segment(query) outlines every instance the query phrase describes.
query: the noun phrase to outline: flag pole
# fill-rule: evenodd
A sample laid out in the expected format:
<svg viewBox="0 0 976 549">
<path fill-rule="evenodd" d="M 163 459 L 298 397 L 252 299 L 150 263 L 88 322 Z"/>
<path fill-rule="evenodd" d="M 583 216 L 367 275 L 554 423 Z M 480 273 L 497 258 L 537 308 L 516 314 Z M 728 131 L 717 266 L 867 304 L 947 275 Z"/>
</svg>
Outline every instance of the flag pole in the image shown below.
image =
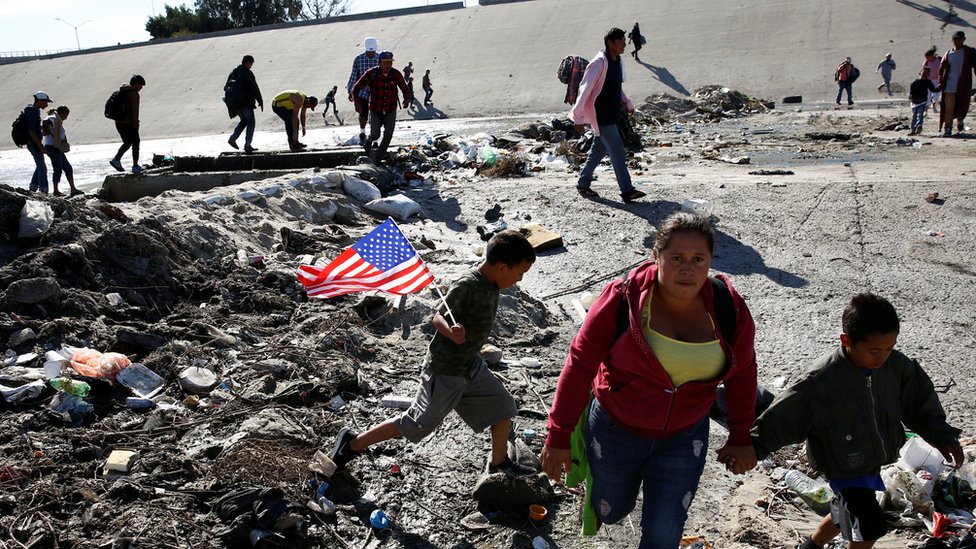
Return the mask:
<svg viewBox="0 0 976 549">
<path fill-rule="evenodd" d="M 434 289 L 440 298 L 453 325 L 457 325 L 456 320 L 447 302 L 445 297 L 442 293 L 439 287 L 435 281 L 434 285 Z"/>
</svg>

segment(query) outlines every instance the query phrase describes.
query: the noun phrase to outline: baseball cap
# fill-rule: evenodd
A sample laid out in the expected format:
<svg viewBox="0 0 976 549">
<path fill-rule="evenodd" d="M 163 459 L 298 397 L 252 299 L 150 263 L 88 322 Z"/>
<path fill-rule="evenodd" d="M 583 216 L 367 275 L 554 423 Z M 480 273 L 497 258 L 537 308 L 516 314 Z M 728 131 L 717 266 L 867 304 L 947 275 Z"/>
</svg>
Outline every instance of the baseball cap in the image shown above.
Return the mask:
<svg viewBox="0 0 976 549">
<path fill-rule="evenodd" d="M 378 59 L 381 60 L 387 59 L 392 60 L 393 58 L 393 54 L 391 51 L 385 50 L 378 54 Z"/>
<path fill-rule="evenodd" d="M 40 100 L 44 101 L 53 102 L 53 101 L 47 93 L 43 91 L 37 91 L 34 95 L 35 100 Z"/>
<path fill-rule="evenodd" d="M 378 48 L 378 42 L 376 38 L 372 37 L 366 37 L 364 41 L 364 45 L 365 51 L 370 51 L 375 52 Z"/>
<path fill-rule="evenodd" d="M 953 39 L 959 38 L 965 40 L 966 38 L 965 33 L 960 30 L 955 32 L 952 36 Z"/>
</svg>

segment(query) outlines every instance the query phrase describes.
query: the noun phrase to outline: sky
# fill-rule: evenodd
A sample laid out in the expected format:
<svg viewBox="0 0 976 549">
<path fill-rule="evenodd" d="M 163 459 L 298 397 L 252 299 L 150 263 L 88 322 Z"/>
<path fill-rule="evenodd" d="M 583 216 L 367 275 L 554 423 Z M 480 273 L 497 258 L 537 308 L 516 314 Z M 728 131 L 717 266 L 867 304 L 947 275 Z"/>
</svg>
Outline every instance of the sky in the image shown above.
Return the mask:
<svg viewBox="0 0 976 549">
<path fill-rule="evenodd" d="M 193 5 L 193 1 L 179 0 L 54 0 L 31 2 L 11 0 L 0 0 L 0 56 L 9 56 L 12 52 L 72 50 L 104 46 L 147 41 L 151 38 L 145 30 L 146 21 L 151 16 L 165 12 L 165 5 Z M 350 13 L 361 13 L 442 3 L 448 0 L 353 0 Z"/>
</svg>

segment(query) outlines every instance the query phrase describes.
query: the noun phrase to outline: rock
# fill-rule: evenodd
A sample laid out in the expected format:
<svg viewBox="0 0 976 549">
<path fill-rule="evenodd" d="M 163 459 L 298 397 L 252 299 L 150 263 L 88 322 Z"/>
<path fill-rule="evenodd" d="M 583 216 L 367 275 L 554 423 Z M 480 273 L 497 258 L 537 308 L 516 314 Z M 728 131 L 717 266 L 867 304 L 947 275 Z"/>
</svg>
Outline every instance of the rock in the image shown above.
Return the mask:
<svg viewBox="0 0 976 549">
<path fill-rule="evenodd" d="M 503 356 L 503 353 L 501 349 L 493 345 L 488 344 L 488 345 L 483 346 L 480 352 L 481 356 L 489 366 L 494 366 L 500 363 Z"/>
<path fill-rule="evenodd" d="M 8 346 L 12 348 L 20 346 L 22 344 L 36 340 L 36 333 L 30 328 L 24 328 L 14 332 L 9 336 Z"/>
<path fill-rule="evenodd" d="M 24 303 L 29 304 L 38 303 L 59 297 L 61 289 L 59 283 L 52 277 L 40 277 L 19 280 L 15 281 L 8 286 L 6 293 L 7 300 L 16 303 Z"/>
<path fill-rule="evenodd" d="M 501 473 L 490 474 L 486 472 L 479 479 L 474 490 L 473 497 L 483 508 L 502 510 L 508 512 L 514 516 L 522 516 L 529 505 L 544 503 L 552 497 L 552 486 L 547 476 L 542 473 L 531 476 L 514 477 Z"/>
</svg>

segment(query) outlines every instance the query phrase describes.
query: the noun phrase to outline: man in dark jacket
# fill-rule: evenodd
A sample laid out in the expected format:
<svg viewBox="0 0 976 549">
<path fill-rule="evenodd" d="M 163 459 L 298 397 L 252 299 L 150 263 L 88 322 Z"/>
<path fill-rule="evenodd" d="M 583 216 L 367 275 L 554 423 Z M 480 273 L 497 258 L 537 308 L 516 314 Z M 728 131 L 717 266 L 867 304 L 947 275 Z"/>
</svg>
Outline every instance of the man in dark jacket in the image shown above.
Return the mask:
<svg viewBox="0 0 976 549">
<path fill-rule="evenodd" d="M 236 110 L 236 114 L 240 120 L 227 143 L 233 148 L 238 149 L 236 140 L 245 129 L 245 152 L 250 153 L 256 151 L 252 146 L 252 141 L 255 129 L 254 109 L 256 104 L 263 110 L 263 99 L 255 78 L 251 69 L 254 63 L 254 58 L 250 55 L 245 55 L 240 65 L 234 69 L 228 79 L 228 84 L 232 88 L 227 91 L 225 98 L 228 103 L 228 110 Z"/>
<path fill-rule="evenodd" d="M 138 74 L 131 76 L 129 85 L 122 85 L 119 90 L 125 102 L 125 114 L 115 122 L 116 129 L 122 140 L 122 144 L 113 159 L 109 162 L 112 167 L 121 172 L 126 171 L 120 162 L 122 157 L 131 147 L 133 163 L 132 173 L 141 173 L 143 169 L 139 162 L 140 137 L 139 132 L 140 92 L 146 84 L 144 77 Z"/>
</svg>

